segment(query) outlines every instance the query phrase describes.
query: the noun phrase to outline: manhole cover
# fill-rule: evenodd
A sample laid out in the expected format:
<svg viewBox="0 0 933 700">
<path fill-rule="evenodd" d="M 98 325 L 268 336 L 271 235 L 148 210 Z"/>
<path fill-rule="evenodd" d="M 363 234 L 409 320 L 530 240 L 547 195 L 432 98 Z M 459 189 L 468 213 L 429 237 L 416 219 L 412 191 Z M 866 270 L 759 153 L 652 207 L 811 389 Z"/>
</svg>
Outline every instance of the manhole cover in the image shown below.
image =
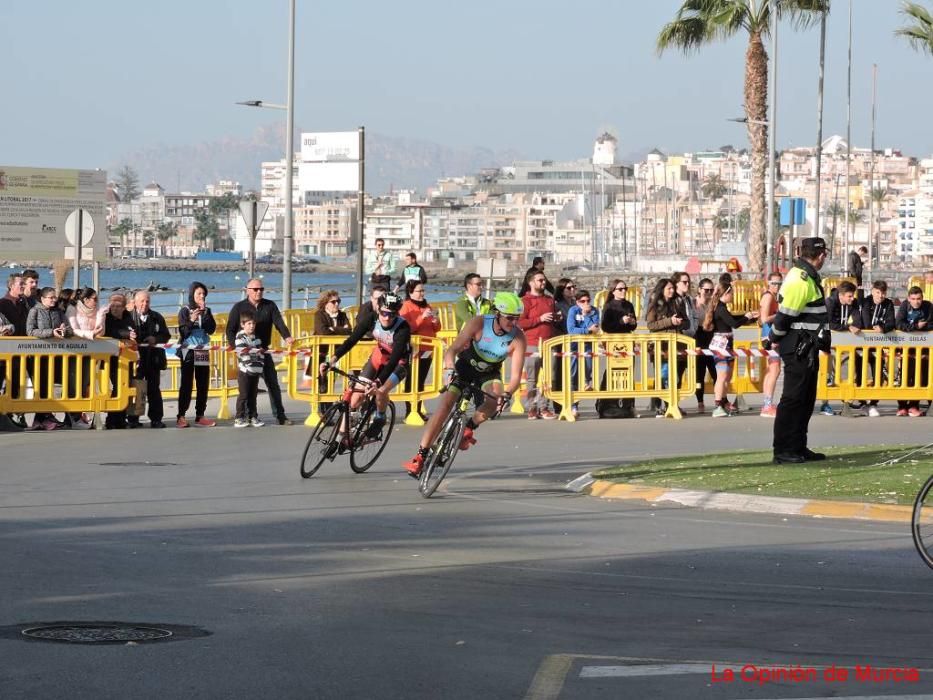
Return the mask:
<svg viewBox="0 0 933 700">
<path fill-rule="evenodd" d="M 144 642 L 171 637 L 173 633 L 169 630 L 152 627 L 119 625 L 78 624 L 76 625 L 59 625 L 31 627 L 22 630 L 22 634 L 32 638 L 56 642 L 83 643 L 111 643 Z"/>
<path fill-rule="evenodd" d="M 202 628 L 186 625 L 140 622 L 108 621 L 38 621 L 5 626 L 0 626 L 0 639 L 17 639 L 29 642 L 48 642 L 82 644 L 135 644 L 168 642 L 199 638 L 209 636 L 210 632 Z"/>
<path fill-rule="evenodd" d="M 133 462 L 111 462 L 97 463 L 101 466 L 115 466 L 138 467 L 153 467 L 176 466 L 178 463 L 153 461 L 137 461 Z"/>
</svg>

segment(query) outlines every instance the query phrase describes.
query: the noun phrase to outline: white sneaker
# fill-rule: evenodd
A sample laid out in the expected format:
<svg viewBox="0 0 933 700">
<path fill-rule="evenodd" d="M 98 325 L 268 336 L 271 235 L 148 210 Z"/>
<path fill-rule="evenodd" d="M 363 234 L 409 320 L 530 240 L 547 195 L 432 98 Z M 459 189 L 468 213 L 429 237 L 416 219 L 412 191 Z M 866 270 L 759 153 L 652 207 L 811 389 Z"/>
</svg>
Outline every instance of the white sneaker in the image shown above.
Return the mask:
<svg viewBox="0 0 933 700">
<path fill-rule="evenodd" d="M 880 417 L 880 413 L 876 407 L 871 405 L 868 409 L 867 414 L 870 417 Z"/>
<path fill-rule="evenodd" d="M 243 418 L 236 418 L 233 424 L 235 428 L 243 428 L 247 427 L 251 424 L 247 419 Z"/>
<path fill-rule="evenodd" d="M 266 424 L 258 417 L 254 417 L 249 420 L 249 424 L 253 427 L 262 427 Z"/>
</svg>

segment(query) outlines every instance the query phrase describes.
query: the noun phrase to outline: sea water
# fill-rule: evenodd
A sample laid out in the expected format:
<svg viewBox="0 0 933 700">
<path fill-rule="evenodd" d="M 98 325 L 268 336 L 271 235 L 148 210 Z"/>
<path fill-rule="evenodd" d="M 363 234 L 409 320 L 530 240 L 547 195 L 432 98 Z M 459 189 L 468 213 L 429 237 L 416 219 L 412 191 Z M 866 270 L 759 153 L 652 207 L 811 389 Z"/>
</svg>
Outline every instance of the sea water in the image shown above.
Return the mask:
<svg viewBox="0 0 933 700">
<path fill-rule="evenodd" d="M 245 297 L 244 289 L 248 276 L 246 271 L 212 271 L 145 269 L 110 269 L 102 267 L 100 271 L 100 299 L 105 305 L 110 291 L 115 289 L 126 290 L 146 289 L 151 286 L 161 288 L 151 293 L 151 307 L 165 315 L 174 315 L 182 305 L 187 304 L 189 286 L 194 280 L 202 283 L 209 289 L 207 304 L 216 312 L 227 312 L 232 304 Z M 352 273 L 327 273 L 293 272 L 292 277 L 292 308 L 314 308 L 321 291 L 336 289 L 342 298 L 341 307 L 356 305 L 356 275 Z M 278 272 L 258 273 L 266 288 L 265 297 L 281 305 L 282 295 L 282 274 Z M 429 281 L 426 292 L 429 301 L 452 301 L 462 294 L 462 288 L 446 286 L 432 286 Z M 39 269 L 39 287 L 55 285 L 52 272 L 48 269 Z M 82 286 L 91 286 L 93 282 L 92 270 L 82 268 L 80 282 Z M 69 270 L 64 282 L 65 288 L 73 286 L 73 271 Z"/>
</svg>

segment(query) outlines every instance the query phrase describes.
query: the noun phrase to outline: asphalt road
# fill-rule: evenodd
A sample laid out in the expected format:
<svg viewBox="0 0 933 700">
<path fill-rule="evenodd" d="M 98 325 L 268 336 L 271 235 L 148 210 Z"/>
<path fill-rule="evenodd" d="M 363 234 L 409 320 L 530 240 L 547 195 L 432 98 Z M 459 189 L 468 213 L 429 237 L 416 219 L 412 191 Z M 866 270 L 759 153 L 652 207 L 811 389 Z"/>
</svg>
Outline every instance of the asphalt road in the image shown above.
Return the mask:
<svg viewBox="0 0 933 700">
<path fill-rule="evenodd" d="M 479 431 L 479 444 L 460 457 L 439 495 L 425 501 L 399 466 L 413 451 L 419 433 L 408 427 L 397 429 L 381 462 L 365 475 L 353 475 L 344 456 L 307 481 L 298 476 L 297 459 L 308 431 L 300 426 L 285 428 L 0 434 L 0 627 L 0 699 L 17 698 L 708 698 L 933 695 L 933 574 L 914 553 L 906 528 L 887 524 L 738 514 L 607 501 L 567 493 L 562 485 L 589 468 L 649 454 L 672 454 L 769 445 L 771 422 L 751 415 L 730 419 L 551 422 L 506 418 Z M 18 630 L 28 622 L 107 621 L 193 626 L 210 634 L 139 645 L 71 645 L 24 641 Z M 813 445 L 926 440 L 928 420 L 816 418 Z M 919 681 L 825 681 L 824 666 L 919 667 Z M 743 665 L 812 667 L 820 679 L 760 684 L 740 677 Z M 733 682 L 722 680 L 724 664 L 736 669 Z"/>
</svg>

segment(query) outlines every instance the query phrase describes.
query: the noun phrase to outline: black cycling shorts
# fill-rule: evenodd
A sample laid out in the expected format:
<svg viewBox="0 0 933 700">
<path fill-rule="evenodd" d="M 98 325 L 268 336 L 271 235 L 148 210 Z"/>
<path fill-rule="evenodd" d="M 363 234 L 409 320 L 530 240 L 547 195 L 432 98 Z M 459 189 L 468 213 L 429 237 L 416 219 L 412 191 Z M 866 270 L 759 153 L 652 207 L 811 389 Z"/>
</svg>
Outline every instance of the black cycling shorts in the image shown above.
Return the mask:
<svg viewBox="0 0 933 700">
<path fill-rule="evenodd" d="M 408 368 L 407 364 L 399 362 L 394 370 L 390 378 L 394 377 L 396 386 L 404 381 L 408 373 Z M 379 372 L 372 364 L 371 360 L 368 360 L 359 374 L 366 379 L 375 379 Z"/>
<path fill-rule="evenodd" d="M 455 363 L 455 370 L 458 380 L 464 383 L 472 383 L 487 391 L 488 391 L 488 385 L 494 382 L 502 383 L 500 367 L 497 365 L 493 371 L 487 371 L 481 372 L 471 364 L 468 358 L 459 356 Z M 475 403 L 478 408 L 485 401 L 485 397 L 481 395 L 475 398 Z"/>
</svg>

